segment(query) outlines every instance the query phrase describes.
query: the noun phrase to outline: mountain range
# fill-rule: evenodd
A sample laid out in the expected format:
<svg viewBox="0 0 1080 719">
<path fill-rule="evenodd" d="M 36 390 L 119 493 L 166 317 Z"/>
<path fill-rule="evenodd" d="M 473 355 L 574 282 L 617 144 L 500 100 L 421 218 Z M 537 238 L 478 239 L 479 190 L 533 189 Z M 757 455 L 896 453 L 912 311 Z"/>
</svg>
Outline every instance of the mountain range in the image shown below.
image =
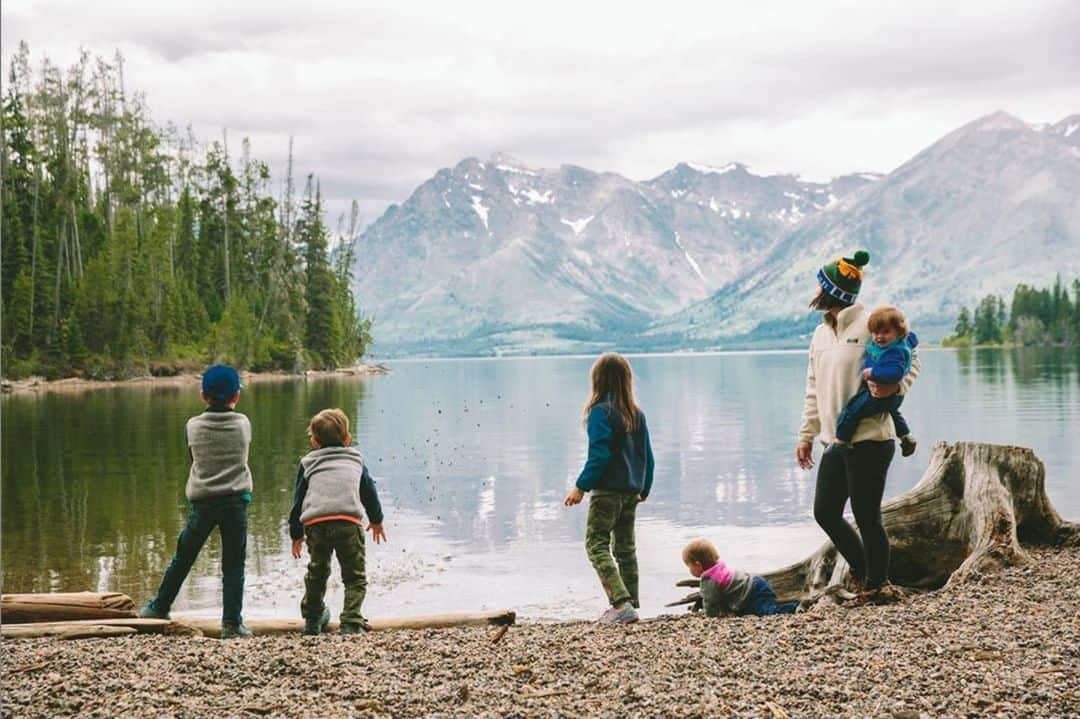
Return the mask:
<svg viewBox="0 0 1080 719">
<path fill-rule="evenodd" d="M 656 178 L 640 182 L 571 165 L 550 169 L 531 168 L 503 153 L 484 160 L 469 157 L 422 183 L 402 205 L 392 205 L 354 241 L 354 290 L 362 312 L 375 318 L 375 352 L 385 355 L 413 355 L 587 352 L 613 346 L 629 351 L 802 345 L 817 318 L 806 306 L 815 288 L 814 272 L 825 262 L 860 248 L 872 253 L 862 299 L 868 304 L 892 303 L 901 306 L 928 340 L 941 338 L 959 311 L 991 292 L 1008 296 L 1017 283 L 1047 285 L 1059 271 L 1067 280 L 1080 275 L 1080 114 L 1053 125 L 1031 125 L 1000 111 L 955 130 L 887 175 L 854 172 L 825 183 L 807 182 L 794 175 L 756 175 L 739 162 L 717 167 L 682 162 Z"/>
</svg>

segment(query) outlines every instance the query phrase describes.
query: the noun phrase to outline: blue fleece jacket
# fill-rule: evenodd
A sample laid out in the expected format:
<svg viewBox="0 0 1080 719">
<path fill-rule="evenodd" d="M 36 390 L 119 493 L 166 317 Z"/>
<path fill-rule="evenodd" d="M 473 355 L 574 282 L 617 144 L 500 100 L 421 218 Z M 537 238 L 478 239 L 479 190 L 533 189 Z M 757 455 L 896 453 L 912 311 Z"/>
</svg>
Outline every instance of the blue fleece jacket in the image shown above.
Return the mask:
<svg viewBox="0 0 1080 719">
<path fill-rule="evenodd" d="M 576 482 L 577 488 L 584 492 L 599 489 L 638 494 L 644 498 L 650 493 L 654 475 L 654 460 L 645 415 L 638 409 L 635 431 L 629 434 L 625 431 L 619 414 L 609 400 L 594 406 L 587 417 L 587 429 L 589 444 L 588 456 L 584 467 Z"/>
<path fill-rule="evenodd" d="M 906 375 L 910 368 L 912 359 L 912 351 L 918 344 L 918 338 L 914 332 L 909 332 L 907 336 L 899 339 L 882 348 L 871 340 L 866 346 L 863 367 L 871 369 L 870 380 L 884 384 L 897 384 Z"/>
</svg>

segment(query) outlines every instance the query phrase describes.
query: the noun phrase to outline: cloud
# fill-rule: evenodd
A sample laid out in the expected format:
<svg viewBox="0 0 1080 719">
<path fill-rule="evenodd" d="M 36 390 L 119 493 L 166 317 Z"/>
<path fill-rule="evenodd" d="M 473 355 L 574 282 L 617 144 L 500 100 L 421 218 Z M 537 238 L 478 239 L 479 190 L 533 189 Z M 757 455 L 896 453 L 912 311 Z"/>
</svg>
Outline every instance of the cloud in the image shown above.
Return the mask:
<svg viewBox="0 0 1080 719">
<path fill-rule="evenodd" d="M 3 6 L 4 65 L 19 39 L 64 65 L 73 61 L 80 46 L 110 57 L 116 48 L 124 54 L 127 84 L 145 91 L 156 120 L 192 126 L 201 138 L 251 135 L 254 153 L 281 171 L 290 135 L 296 136 L 297 173 L 317 172 L 335 214 L 356 196 L 370 221 L 388 202 L 401 202 L 421 181 L 466 156 L 505 151 L 541 167 L 567 163 L 622 173 L 636 179 L 654 176 L 682 159 L 718 163 L 739 159 L 758 171 L 795 172 L 815 179 L 861 169 L 888 171 L 952 128 L 1000 108 L 1031 121 L 1052 121 L 1077 110 L 1075 73 L 1080 53 L 1072 32 L 1080 23 L 1080 4 L 1066 0 L 894 3 L 848 2 L 673 3 L 637 9 L 614 3 L 551 2 L 522 7 L 515 3 L 258 3 L 247 0 L 146 4 L 7 1 Z"/>
</svg>

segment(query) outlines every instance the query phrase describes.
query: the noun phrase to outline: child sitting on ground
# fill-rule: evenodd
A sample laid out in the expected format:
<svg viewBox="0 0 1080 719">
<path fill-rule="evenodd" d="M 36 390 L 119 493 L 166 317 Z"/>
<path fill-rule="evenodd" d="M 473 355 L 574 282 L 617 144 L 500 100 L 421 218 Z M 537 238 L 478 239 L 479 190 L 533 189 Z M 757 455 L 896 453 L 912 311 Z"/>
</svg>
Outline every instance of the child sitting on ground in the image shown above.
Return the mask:
<svg viewBox="0 0 1080 719">
<path fill-rule="evenodd" d="M 682 558 L 693 577 L 700 579 L 700 592 L 706 616 L 715 617 L 725 614 L 762 616 L 794 613 L 798 605 L 796 601 L 778 603 L 772 586 L 764 578 L 731 568 L 718 559 L 718 554 L 714 545 L 705 539 L 698 539 L 691 542 L 683 549 Z"/>
<path fill-rule="evenodd" d="M 301 605 L 301 613 L 305 620 L 304 635 L 317 635 L 324 632 L 331 616 L 324 603 L 326 583 L 331 571 L 331 555 L 336 554 L 340 567 L 345 593 L 339 631 L 343 634 L 356 634 L 369 629 L 360 609 L 366 593 L 365 554 L 362 516 L 366 512 L 372 537 L 377 544 L 387 540 L 382 524 L 383 515 L 376 488 L 359 451 L 351 447 L 348 416 L 338 408 L 319 411 L 311 420 L 307 430 L 313 450 L 301 459 L 289 522 L 293 557 L 298 559 L 306 537 L 310 559 L 305 581 L 305 592 Z"/>
<path fill-rule="evenodd" d="M 861 420 L 867 417 L 887 412 L 891 415 L 897 434 L 900 438 L 902 456 L 908 457 L 916 451 L 916 442 L 906 421 L 899 409 L 904 397 L 898 393 L 878 399 L 872 396 L 866 383 L 870 381 L 889 385 L 898 384 L 910 369 L 913 351 L 918 344 L 917 335 L 909 329 L 907 318 L 897 307 L 885 306 L 873 311 L 867 321 L 873 339 L 866 347 L 862 375 L 863 382 L 858 392 L 848 401 L 837 419 L 836 440 L 826 452 L 844 451 L 851 448 L 851 441 Z"/>
</svg>

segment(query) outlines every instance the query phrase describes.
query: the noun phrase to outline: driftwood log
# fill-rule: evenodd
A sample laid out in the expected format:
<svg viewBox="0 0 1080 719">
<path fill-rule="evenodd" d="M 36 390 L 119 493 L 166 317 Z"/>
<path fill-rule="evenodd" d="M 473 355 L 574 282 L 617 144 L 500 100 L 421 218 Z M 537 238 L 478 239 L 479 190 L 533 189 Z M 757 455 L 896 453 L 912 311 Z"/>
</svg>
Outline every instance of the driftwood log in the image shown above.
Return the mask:
<svg viewBox="0 0 1080 719">
<path fill-rule="evenodd" d="M 516 622 L 516 614 L 512 609 L 488 612 L 428 615 L 396 618 L 372 619 L 368 622 L 371 631 L 379 631 L 397 629 L 419 629 L 446 628 L 464 626 L 509 626 Z M 304 624 L 303 619 L 245 619 L 245 624 L 255 635 L 298 634 L 302 631 Z M 186 625 L 197 629 L 207 636 L 214 637 L 220 636 L 220 621 L 209 618 L 185 618 L 181 621 Z M 327 630 L 331 632 L 338 630 L 338 622 L 330 622 Z"/>
<path fill-rule="evenodd" d="M 0 633 L 5 638 L 30 638 L 54 636 L 65 638 L 78 638 L 96 636 L 118 636 L 123 634 L 150 633 L 184 636 L 202 636 L 198 629 L 179 621 L 160 619 L 126 618 L 59 621 L 15 624 L 5 624 L 0 627 Z"/>
<path fill-rule="evenodd" d="M 1045 494 L 1045 467 L 1030 448 L 969 442 L 936 443 L 927 471 L 913 489 L 883 504 L 882 516 L 891 546 L 890 580 L 896 585 L 932 589 L 977 578 L 1000 567 L 1030 561 L 1021 544 L 1051 544 L 1076 542 L 1080 537 L 1080 524 L 1062 521 Z M 844 590 L 850 579 L 849 567 L 829 541 L 803 561 L 762 575 L 771 583 L 779 599 L 812 603 L 825 599 L 835 601 L 850 595 Z M 698 603 L 701 597 L 695 593 L 669 606 Z"/>
<path fill-rule="evenodd" d="M 220 621 L 212 618 L 147 619 L 131 617 L 83 620 L 70 620 L 0 625 L 0 633 L 6 639 L 46 637 L 75 638 L 98 636 L 116 636 L 134 633 L 153 633 L 180 636 L 199 636 L 220 637 Z M 516 622 L 515 612 L 508 610 L 490 612 L 432 615 L 370 620 L 369 625 L 372 630 L 447 628 L 461 626 L 496 626 L 505 628 Z M 305 623 L 300 619 L 253 619 L 245 622 L 255 635 L 300 634 Z M 331 622 L 327 630 L 337 631 L 337 622 Z"/>
<path fill-rule="evenodd" d="M 71 628 L 56 635 L 59 639 L 64 640 L 86 639 L 93 638 L 104 638 L 130 635 L 138 633 L 136 629 L 130 627 L 107 625 L 93 625 L 91 626 Z"/>
<path fill-rule="evenodd" d="M 136 616 L 135 604 L 129 596 L 117 593 L 73 592 L 69 593 L 35 594 L 3 594 L 0 598 L 0 620 L 5 624 L 31 623 L 91 619 L 131 618 Z"/>
</svg>

